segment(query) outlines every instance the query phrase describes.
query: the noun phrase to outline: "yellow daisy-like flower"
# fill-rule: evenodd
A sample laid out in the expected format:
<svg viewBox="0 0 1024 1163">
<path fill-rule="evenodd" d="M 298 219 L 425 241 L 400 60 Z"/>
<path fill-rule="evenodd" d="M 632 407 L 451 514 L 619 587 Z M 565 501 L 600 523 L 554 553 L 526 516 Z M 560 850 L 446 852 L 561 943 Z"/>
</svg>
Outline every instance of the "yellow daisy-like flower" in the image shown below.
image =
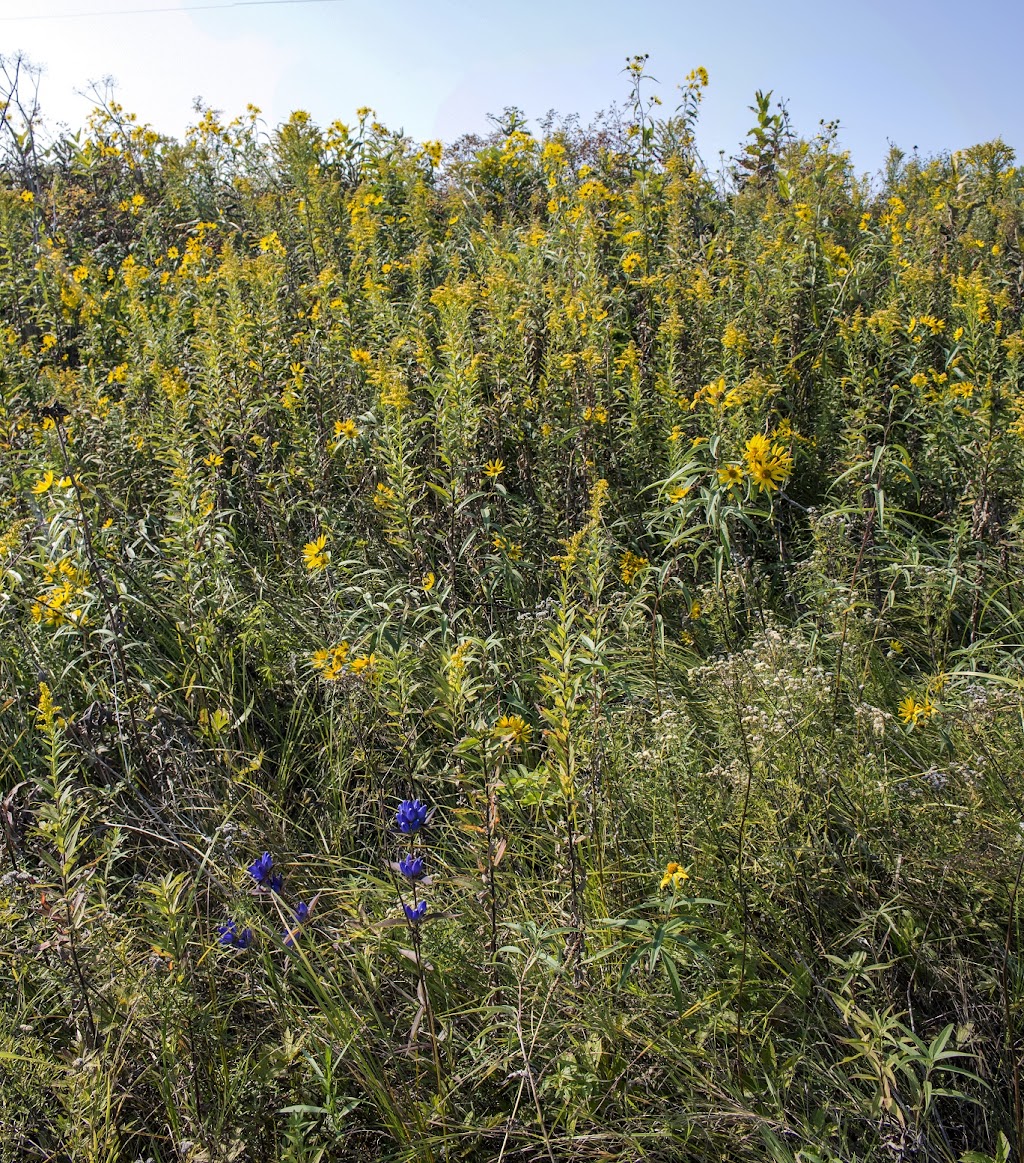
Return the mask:
<svg viewBox="0 0 1024 1163">
<path fill-rule="evenodd" d="M 365 349 L 351 348 L 350 355 L 353 361 L 358 364 L 369 364 L 372 358 L 370 352 Z"/>
<path fill-rule="evenodd" d="M 337 681 L 345 672 L 348 664 L 349 646 L 348 641 L 342 641 L 339 645 L 326 649 L 317 650 L 312 656 L 311 662 L 315 670 L 319 671 L 324 681 L 331 682 Z"/>
<path fill-rule="evenodd" d="M 741 466 L 736 464 L 729 464 L 716 470 L 720 484 L 731 486 L 741 484 L 743 479 L 743 471 Z"/>
<path fill-rule="evenodd" d="M 423 577 L 421 582 L 422 588 L 426 594 L 428 593 L 434 588 L 436 580 L 434 573 L 432 571 L 428 571 Z"/>
<path fill-rule="evenodd" d="M 522 547 L 517 543 L 499 534 L 492 539 L 492 544 L 495 549 L 503 553 L 512 561 L 517 561 L 521 559 L 522 553 Z"/>
<path fill-rule="evenodd" d="M 744 453 L 747 471 L 758 487 L 760 491 L 769 492 L 776 490 L 787 480 L 793 466 L 793 459 L 784 446 L 778 443 L 773 444 L 768 437 L 762 434 L 754 434 L 747 443 Z"/>
<path fill-rule="evenodd" d="M 623 555 L 620 562 L 620 572 L 624 583 L 629 586 L 636 576 L 644 570 L 649 564 L 647 559 L 627 550 Z"/>
<path fill-rule="evenodd" d="M 372 652 L 370 655 L 353 658 L 349 664 L 350 669 L 353 674 L 359 674 L 364 670 L 373 666 L 376 661 L 376 657 Z"/>
<path fill-rule="evenodd" d="M 506 467 L 504 462 L 499 457 L 486 462 L 484 469 L 484 475 L 491 479 L 495 479 L 503 473 Z"/>
<path fill-rule="evenodd" d="M 334 427 L 334 435 L 336 439 L 355 440 L 359 435 L 359 430 L 353 419 L 347 419 L 343 421 L 336 421 Z"/>
<path fill-rule="evenodd" d="M 520 745 L 528 742 L 532 734 L 532 727 L 518 714 L 500 716 L 492 728 L 493 737 L 509 744 Z"/>
<path fill-rule="evenodd" d="M 318 571 L 324 569 L 330 561 L 330 553 L 326 548 L 326 535 L 321 535 L 318 539 L 305 545 L 303 549 L 303 556 L 306 569 L 310 571 Z"/>
<path fill-rule="evenodd" d="M 37 495 L 41 495 L 50 489 L 55 482 L 55 474 L 51 471 L 47 471 L 45 474 L 32 488 L 33 493 Z"/>
<path fill-rule="evenodd" d="M 911 726 L 915 726 L 936 714 L 937 710 L 929 697 L 925 696 L 924 700 L 919 702 L 911 695 L 907 695 L 900 703 L 898 709 L 901 720 Z"/>
<path fill-rule="evenodd" d="M 677 891 L 685 881 L 689 879 L 689 872 L 682 866 L 675 862 L 670 862 L 666 868 L 659 886 L 661 890 L 671 887 L 672 891 Z"/>
</svg>

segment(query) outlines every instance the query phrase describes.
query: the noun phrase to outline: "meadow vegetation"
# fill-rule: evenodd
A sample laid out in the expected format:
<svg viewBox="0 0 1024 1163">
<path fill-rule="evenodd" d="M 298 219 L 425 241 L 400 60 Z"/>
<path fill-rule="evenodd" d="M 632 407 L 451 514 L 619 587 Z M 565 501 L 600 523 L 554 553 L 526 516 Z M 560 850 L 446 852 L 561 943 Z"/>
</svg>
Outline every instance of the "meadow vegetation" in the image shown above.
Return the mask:
<svg viewBox="0 0 1024 1163">
<path fill-rule="evenodd" d="M 510 109 L 485 137 L 419 145 L 360 110 L 354 123 L 319 127 L 302 112 L 276 128 L 203 110 L 182 141 L 161 136 L 106 99 L 83 131 L 44 138 L 24 82 L 8 87 L 0 187 L 0 1159 L 120 1163 L 326 1163 L 333 1160 L 834 1163 L 870 1160 L 1005 1163 L 1024 1138 L 1020 883 L 1024 861 L 1024 390 L 1023 171 L 1001 141 L 926 160 L 892 151 L 884 175 L 860 179 L 831 125 L 802 140 L 769 95 L 757 94 L 753 128 L 734 163 L 714 174 L 694 147 L 704 70 L 661 107 L 635 58 L 625 104 L 590 127 L 552 117 L 535 131 Z"/>
</svg>

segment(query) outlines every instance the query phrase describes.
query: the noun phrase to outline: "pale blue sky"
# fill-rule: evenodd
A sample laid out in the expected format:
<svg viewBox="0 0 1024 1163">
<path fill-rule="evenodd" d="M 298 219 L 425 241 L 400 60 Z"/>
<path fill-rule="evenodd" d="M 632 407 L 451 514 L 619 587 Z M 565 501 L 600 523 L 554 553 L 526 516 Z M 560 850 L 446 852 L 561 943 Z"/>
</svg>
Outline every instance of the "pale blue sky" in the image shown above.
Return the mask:
<svg viewBox="0 0 1024 1163">
<path fill-rule="evenodd" d="M 778 1 L 636 0 L 631 4 L 599 0 L 520 0 L 516 3 L 457 0 L 390 0 L 369 4 L 349 0 L 200 9 L 219 0 L 0 0 L 0 54 L 22 49 L 46 68 L 41 97 L 52 118 L 79 125 L 89 105 L 73 91 L 108 73 L 118 79 L 120 101 L 166 132 L 181 133 L 196 95 L 231 115 L 253 101 L 271 123 L 302 107 L 322 121 L 351 119 L 357 106 L 370 105 L 386 123 L 420 140 L 486 128 L 486 114 L 515 103 L 536 119 L 551 107 L 587 117 L 628 91 L 622 72 L 626 56 L 645 51 L 666 107 L 674 103 L 675 87 L 695 65 L 705 65 L 711 76 L 699 138 L 706 161 L 715 166 L 719 149 L 734 153 L 752 118 L 746 110 L 757 87 L 786 98 L 797 130 L 812 133 L 820 119 L 836 119 L 858 170 L 876 169 L 885 157 L 888 141 L 926 153 L 955 149 L 1000 135 L 1013 147 L 1024 150 L 1024 90 L 1018 76 L 1024 5 L 1006 0 L 977 0 L 970 5 L 940 0 Z M 119 15 L 75 15 L 117 9 Z"/>
</svg>

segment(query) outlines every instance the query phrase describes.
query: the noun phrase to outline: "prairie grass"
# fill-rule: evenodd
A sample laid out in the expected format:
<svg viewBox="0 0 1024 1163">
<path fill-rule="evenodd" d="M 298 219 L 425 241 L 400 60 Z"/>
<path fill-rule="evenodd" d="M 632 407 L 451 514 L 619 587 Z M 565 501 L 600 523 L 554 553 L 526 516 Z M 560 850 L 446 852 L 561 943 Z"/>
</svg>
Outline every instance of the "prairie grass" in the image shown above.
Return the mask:
<svg viewBox="0 0 1024 1163">
<path fill-rule="evenodd" d="M 670 114 L 652 102 L 638 57 L 626 106 L 591 128 L 554 120 L 536 133 L 511 109 L 486 138 L 419 145 L 377 123 L 371 110 L 321 129 L 301 112 L 277 128 L 207 110 L 181 142 L 160 136 L 109 101 L 82 132 L 49 139 L 9 101 L 0 195 L 0 687 L 3 871 L 0 877 L 0 1160 L 170 1163 L 505 1160 L 950 1161 L 1004 1163 L 1022 1143 L 1020 882 L 1024 861 L 1022 260 L 1024 173 L 1000 141 L 926 161 L 892 152 L 883 180 L 858 179 L 831 126 L 805 141 L 762 93 L 753 130 L 729 171 L 709 173 L 692 138 L 707 74 L 694 71 Z"/>
</svg>

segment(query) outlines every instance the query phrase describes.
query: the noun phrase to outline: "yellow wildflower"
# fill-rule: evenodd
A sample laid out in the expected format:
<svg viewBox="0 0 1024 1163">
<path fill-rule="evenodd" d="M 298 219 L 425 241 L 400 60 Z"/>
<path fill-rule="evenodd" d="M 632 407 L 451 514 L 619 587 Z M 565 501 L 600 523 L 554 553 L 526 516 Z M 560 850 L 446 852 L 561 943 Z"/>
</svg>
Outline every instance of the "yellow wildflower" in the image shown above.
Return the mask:
<svg viewBox="0 0 1024 1163">
<path fill-rule="evenodd" d="M 659 886 L 661 890 L 671 888 L 674 892 L 679 890 L 684 882 L 689 879 L 689 873 L 684 867 L 675 862 L 669 862 L 666 868 Z"/>
<path fill-rule="evenodd" d="M 432 571 L 428 571 L 422 579 L 421 584 L 425 593 L 429 593 L 434 587 L 436 580 L 434 573 Z"/>
<path fill-rule="evenodd" d="M 272 254 L 282 257 L 286 254 L 285 248 L 276 231 L 272 231 L 271 233 L 260 238 L 258 244 L 260 252 L 264 254 Z"/>
<path fill-rule="evenodd" d="M 623 582 L 628 586 L 649 564 L 647 559 L 627 550 L 623 555 L 620 561 L 620 571 Z"/>
<path fill-rule="evenodd" d="M 512 745 L 520 745 L 528 742 L 532 734 L 532 727 L 518 714 L 500 716 L 492 728 L 492 737 Z"/>
<path fill-rule="evenodd" d="M 521 559 L 522 553 L 522 547 L 517 543 L 501 535 L 497 535 L 492 539 L 492 544 L 495 549 L 503 553 L 512 561 L 517 561 Z"/>
<path fill-rule="evenodd" d="M 333 682 L 338 680 L 344 673 L 348 664 L 349 645 L 348 641 L 342 641 L 339 645 L 316 651 L 311 658 L 313 668 L 320 672 L 324 681 Z"/>
<path fill-rule="evenodd" d="M 744 454 L 748 473 L 758 487 L 760 491 L 769 492 L 777 489 L 788 477 L 793 467 L 793 458 L 782 444 L 772 444 L 769 438 L 762 434 L 754 434 L 747 443 Z"/>
<path fill-rule="evenodd" d="M 499 458 L 495 458 L 487 461 L 484 467 L 484 475 L 491 479 L 496 479 L 501 473 L 505 471 L 505 463 Z"/>
<path fill-rule="evenodd" d="M 352 419 L 347 419 L 343 421 L 336 421 L 334 427 L 334 435 L 336 439 L 343 439 L 353 441 L 359 436 L 359 430 L 355 423 Z"/>
<path fill-rule="evenodd" d="M 32 487 L 32 492 L 37 495 L 41 495 L 51 488 L 55 482 L 55 474 L 51 471 L 47 471 L 43 477 Z"/>
<path fill-rule="evenodd" d="M 743 471 L 741 466 L 736 464 L 729 464 L 717 469 L 719 483 L 731 487 L 742 483 L 743 477 Z"/>
<path fill-rule="evenodd" d="M 726 326 L 722 336 L 722 346 L 728 350 L 733 348 L 742 353 L 749 345 L 749 341 L 747 335 L 734 324 L 730 322 Z"/>
<path fill-rule="evenodd" d="M 61 707 L 54 703 L 50 689 L 46 682 L 39 682 L 39 695 L 37 715 L 37 725 L 41 731 L 51 730 L 54 725 L 65 726 L 65 720 L 60 715 Z"/>
<path fill-rule="evenodd" d="M 913 695 L 907 695 L 900 703 L 898 709 L 901 720 L 912 726 L 916 726 L 936 714 L 936 708 L 927 694 L 922 701 L 918 702 Z"/>
<path fill-rule="evenodd" d="M 326 548 L 326 536 L 324 533 L 316 540 L 305 545 L 303 549 L 303 556 L 306 569 L 310 571 L 318 571 L 324 569 L 330 561 L 330 553 Z"/>
</svg>

